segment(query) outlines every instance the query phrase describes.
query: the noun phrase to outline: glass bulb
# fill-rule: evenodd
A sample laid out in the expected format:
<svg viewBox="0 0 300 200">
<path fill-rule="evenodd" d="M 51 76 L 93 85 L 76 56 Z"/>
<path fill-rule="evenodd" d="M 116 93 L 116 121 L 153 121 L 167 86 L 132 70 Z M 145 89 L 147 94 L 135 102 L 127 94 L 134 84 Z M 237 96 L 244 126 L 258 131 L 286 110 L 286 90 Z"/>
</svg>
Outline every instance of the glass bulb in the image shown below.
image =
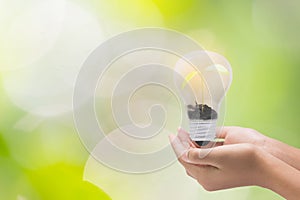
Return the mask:
<svg viewBox="0 0 300 200">
<path fill-rule="evenodd" d="M 190 138 L 199 145 L 201 146 L 205 145 L 211 141 L 215 141 L 217 121 L 221 103 L 232 81 L 232 71 L 229 62 L 222 56 L 214 52 L 204 51 L 195 51 L 186 55 L 177 62 L 174 69 L 175 73 L 181 76 L 174 76 L 175 84 L 186 107 L 186 111 L 189 122 L 189 128 Z"/>
</svg>

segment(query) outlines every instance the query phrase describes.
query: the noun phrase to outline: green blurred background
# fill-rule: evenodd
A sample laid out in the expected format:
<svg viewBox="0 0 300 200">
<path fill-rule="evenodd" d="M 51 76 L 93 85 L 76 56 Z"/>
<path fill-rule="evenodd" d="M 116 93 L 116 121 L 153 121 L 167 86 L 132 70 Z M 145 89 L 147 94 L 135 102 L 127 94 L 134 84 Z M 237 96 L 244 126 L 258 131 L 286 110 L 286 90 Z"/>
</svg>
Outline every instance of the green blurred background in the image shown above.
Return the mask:
<svg viewBox="0 0 300 200">
<path fill-rule="evenodd" d="M 73 84 L 81 64 L 93 49 L 110 37 L 118 33 L 140 27 L 163 27 L 176 30 L 192 37 L 206 49 L 220 53 L 230 61 L 233 71 L 233 82 L 226 99 L 226 125 L 236 125 L 254 128 L 267 135 L 300 148 L 299 100 L 300 50 L 300 2 L 295 0 L 286 1 L 276 0 L 237 1 L 214 0 L 187 0 L 183 1 L 165 0 L 43 0 L 0 0 L 0 95 L 0 199 L 111 199 L 101 189 L 90 183 L 83 180 L 84 167 L 88 156 L 77 135 L 73 122 L 71 109 Z M 279 196 L 267 190 L 256 187 L 247 187 L 208 194 L 201 189 L 199 199 L 204 195 L 206 200 L 222 197 L 226 199 L 281 199 Z M 131 198 L 124 196 L 125 200 Z"/>
</svg>

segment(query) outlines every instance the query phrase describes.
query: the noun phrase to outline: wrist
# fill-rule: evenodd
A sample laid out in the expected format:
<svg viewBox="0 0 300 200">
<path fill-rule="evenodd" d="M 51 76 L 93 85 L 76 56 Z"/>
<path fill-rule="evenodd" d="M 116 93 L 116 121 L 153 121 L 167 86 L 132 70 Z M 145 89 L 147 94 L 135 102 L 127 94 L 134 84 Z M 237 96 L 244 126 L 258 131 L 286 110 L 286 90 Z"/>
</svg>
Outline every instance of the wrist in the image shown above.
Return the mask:
<svg viewBox="0 0 300 200">
<path fill-rule="evenodd" d="M 256 152 L 255 150 L 256 160 L 257 169 L 256 172 L 255 177 L 257 177 L 257 179 L 255 185 L 257 185 L 261 187 L 267 188 L 272 190 L 273 186 L 268 183 L 268 180 L 273 180 L 272 164 L 270 161 L 270 157 L 271 155 L 263 148 L 257 148 Z"/>
<path fill-rule="evenodd" d="M 261 146 L 263 150 L 276 157 L 278 157 L 280 153 L 279 152 L 280 149 L 278 149 L 278 145 L 276 144 L 276 140 L 273 139 L 266 136 L 264 136 L 262 140 L 262 146 Z"/>
<path fill-rule="evenodd" d="M 275 192 L 288 199 L 298 199 L 300 192 L 300 172 L 286 163 L 267 152 L 263 150 L 261 150 L 258 155 L 259 158 L 258 161 L 260 165 L 257 176 L 261 178 L 258 179 L 257 185 L 271 190 Z"/>
</svg>

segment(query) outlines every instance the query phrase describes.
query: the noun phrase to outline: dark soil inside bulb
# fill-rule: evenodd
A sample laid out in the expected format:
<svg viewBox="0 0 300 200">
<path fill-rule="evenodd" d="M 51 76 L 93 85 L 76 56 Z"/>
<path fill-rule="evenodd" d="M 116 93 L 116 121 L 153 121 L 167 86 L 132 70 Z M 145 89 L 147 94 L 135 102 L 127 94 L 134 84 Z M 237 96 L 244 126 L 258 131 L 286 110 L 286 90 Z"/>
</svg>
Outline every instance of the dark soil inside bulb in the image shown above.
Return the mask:
<svg viewBox="0 0 300 200">
<path fill-rule="evenodd" d="M 198 104 L 196 101 L 195 105 L 188 105 L 188 115 L 189 119 L 198 119 L 204 120 L 217 119 L 218 114 L 217 113 L 217 112 L 207 105 L 205 104 Z"/>
<path fill-rule="evenodd" d="M 196 147 L 198 144 L 199 147 L 204 146 L 205 146 L 211 142 L 209 141 L 192 141 L 197 144 Z"/>
</svg>

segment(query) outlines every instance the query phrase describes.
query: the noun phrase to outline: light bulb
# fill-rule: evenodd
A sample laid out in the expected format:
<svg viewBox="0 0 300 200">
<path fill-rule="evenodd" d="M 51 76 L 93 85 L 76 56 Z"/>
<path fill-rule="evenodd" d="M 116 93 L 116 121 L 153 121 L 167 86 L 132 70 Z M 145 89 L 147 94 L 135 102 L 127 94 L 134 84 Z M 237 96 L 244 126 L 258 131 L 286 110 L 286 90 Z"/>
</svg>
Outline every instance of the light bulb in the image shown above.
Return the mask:
<svg viewBox="0 0 300 200">
<path fill-rule="evenodd" d="M 216 53 L 202 50 L 204 51 L 195 51 L 186 55 L 177 62 L 174 69 L 175 73 L 181 76 L 174 76 L 175 84 L 186 107 L 186 113 L 189 120 L 189 132 L 191 140 L 200 146 L 203 146 L 207 144 L 211 141 L 215 141 L 217 121 L 221 103 L 232 81 L 232 71 L 229 62 L 222 56 Z"/>
</svg>

